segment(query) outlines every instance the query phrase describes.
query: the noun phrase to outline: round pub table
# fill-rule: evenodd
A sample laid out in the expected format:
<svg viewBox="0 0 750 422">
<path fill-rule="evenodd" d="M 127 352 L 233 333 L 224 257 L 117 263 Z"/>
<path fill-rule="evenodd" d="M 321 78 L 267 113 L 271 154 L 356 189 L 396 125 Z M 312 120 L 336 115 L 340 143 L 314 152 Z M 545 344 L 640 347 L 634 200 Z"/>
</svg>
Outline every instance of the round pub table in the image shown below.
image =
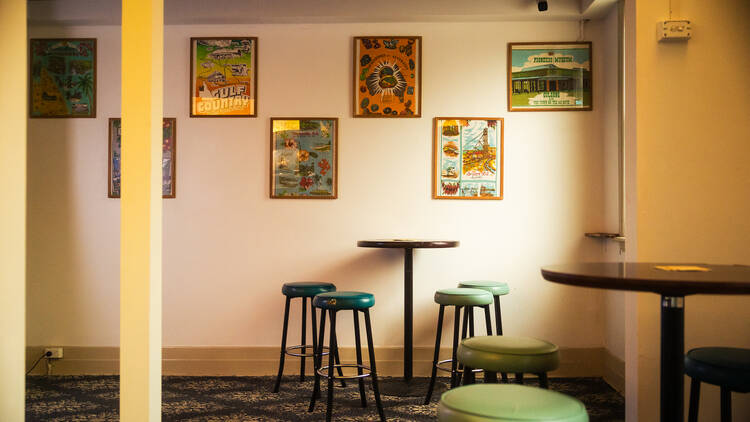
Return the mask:
<svg viewBox="0 0 750 422">
<path fill-rule="evenodd" d="M 580 263 L 548 266 L 542 267 L 541 273 L 546 280 L 563 284 L 585 287 L 605 289 L 651 292 L 661 295 L 661 318 L 660 421 L 683 422 L 684 406 L 684 296 L 696 294 L 723 294 L 727 295 L 750 294 L 750 266 L 733 265 L 681 264 L 666 264 L 630 262 L 628 263 Z"/>
<path fill-rule="evenodd" d="M 405 258 L 404 263 L 404 380 L 407 382 L 411 381 L 413 374 L 413 249 L 420 248 L 453 248 L 459 246 L 459 241 L 443 240 L 388 239 L 380 239 L 378 240 L 361 240 L 357 242 L 357 247 L 380 248 L 391 248 L 404 249 L 404 254 Z"/>
</svg>

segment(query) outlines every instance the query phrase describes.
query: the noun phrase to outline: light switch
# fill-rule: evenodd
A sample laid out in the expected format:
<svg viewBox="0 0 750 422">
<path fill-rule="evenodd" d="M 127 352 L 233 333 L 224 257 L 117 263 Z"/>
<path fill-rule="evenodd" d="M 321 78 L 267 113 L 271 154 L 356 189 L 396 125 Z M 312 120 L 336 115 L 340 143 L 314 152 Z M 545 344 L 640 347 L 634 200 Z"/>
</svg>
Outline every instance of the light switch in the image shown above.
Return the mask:
<svg viewBox="0 0 750 422">
<path fill-rule="evenodd" d="M 657 39 L 659 42 L 666 41 L 688 41 L 691 37 L 691 22 L 688 20 L 670 20 L 668 21 L 663 21 L 658 23 L 657 28 Z"/>
</svg>

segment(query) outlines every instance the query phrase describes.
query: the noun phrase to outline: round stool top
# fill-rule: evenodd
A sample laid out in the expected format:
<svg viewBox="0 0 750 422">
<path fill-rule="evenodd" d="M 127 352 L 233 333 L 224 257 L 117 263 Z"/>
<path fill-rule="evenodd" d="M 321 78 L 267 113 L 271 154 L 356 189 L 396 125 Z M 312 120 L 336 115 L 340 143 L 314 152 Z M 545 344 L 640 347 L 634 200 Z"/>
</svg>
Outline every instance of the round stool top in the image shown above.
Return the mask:
<svg viewBox="0 0 750 422">
<path fill-rule="evenodd" d="M 442 305 L 460 306 L 471 305 L 488 305 L 493 303 L 493 296 L 486 290 L 470 288 L 449 288 L 436 291 L 434 298 L 435 302 Z"/>
<path fill-rule="evenodd" d="M 289 297 L 312 297 L 321 293 L 336 291 L 336 288 L 334 284 L 325 282 L 307 281 L 303 281 L 301 282 L 294 282 L 284 283 L 282 287 L 282 293 Z"/>
<path fill-rule="evenodd" d="M 509 292 L 509 287 L 507 283 L 503 282 L 484 280 L 478 280 L 474 281 L 463 281 L 459 283 L 458 288 L 475 288 L 485 290 L 489 292 L 494 296 L 498 296 L 507 295 Z"/>
<path fill-rule="evenodd" d="M 443 394 L 438 409 L 438 420 L 445 422 L 488 422 L 492 421 L 565 422 L 585 422 L 589 420 L 585 407 L 579 400 L 558 392 L 522 385 L 510 384 L 474 384 L 451 389 Z"/>
<path fill-rule="evenodd" d="M 559 365 L 559 355 L 557 346 L 546 341 L 528 337 L 500 336 L 478 336 L 465 339 L 461 341 L 457 354 L 459 361 L 472 368 L 497 372 L 530 373 L 545 373 L 556 369 Z"/>
<path fill-rule="evenodd" d="M 690 350 L 685 357 L 685 373 L 691 377 L 707 383 L 726 387 L 733 391 L 746 393 L 750 391 L 750 349 L 721 347 L 704 347 Z"/>
<path fill-rule="evenodd" d="M 372 307 L 375 302 L 374 296 L 371 293 L 359 292 L 341 291 L 343 292 L 333 292 L 323 293 L 315 296 L 313 300 L 313 305 L 320 308 L 329 309 L 364 309 Z"/>
</svg>

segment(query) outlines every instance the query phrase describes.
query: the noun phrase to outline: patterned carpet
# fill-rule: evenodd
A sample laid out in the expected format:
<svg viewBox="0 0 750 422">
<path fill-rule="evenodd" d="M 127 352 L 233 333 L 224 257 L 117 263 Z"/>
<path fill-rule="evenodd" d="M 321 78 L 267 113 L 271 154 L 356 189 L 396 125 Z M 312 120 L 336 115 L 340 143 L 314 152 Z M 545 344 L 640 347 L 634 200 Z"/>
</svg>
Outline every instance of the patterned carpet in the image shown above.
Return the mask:
<svg viewBox="0 0 750 422">
<path fill-rule="evenodd" d="M 290 377 L 284 379 L 279 394 L 270 393 L 274 379 L 270 377 L 170 377 L 163 377 L 163 396 L 162 415 L 164 421 L 318 421 L 325 419 L 325 384 L 323 384 L 323 398 L 319 400 L 313 413 L 306 412 L 313 383 L 309 378 L 303 384 Z M 100 421 L 118 421 L 118 376 L 28 376 L 26 391 L 26 420 L 51 422 Z M 624 399 L 600 378 L 552 378 L 550 388 L 576 397 L 585 403 L 592 421 L 624 421 Z M 438 396 L 446 386 L 439 383 L 431 405 L 421 405 L 423 397 L 381 394 L 386 418 L 390 421 L 435 421 Z M 377 413 L 371 391 L 368 387 L 368 407 L 363 409 L 359 405 L 357 382 L 336 389 L 333 416 L 337 421 L 377 421 Z M 387 390 L 389 378 L 381 380 L 381 390 Z M 418 384 L 427 385 L 428 379 L 414 379 Z"/>
</svg>

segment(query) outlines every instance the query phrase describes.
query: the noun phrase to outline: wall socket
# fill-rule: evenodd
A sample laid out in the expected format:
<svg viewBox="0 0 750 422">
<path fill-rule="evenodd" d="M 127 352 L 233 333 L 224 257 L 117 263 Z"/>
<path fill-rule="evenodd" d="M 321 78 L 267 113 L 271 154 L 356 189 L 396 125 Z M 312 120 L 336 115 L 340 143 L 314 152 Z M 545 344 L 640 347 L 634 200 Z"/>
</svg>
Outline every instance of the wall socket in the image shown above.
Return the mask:
<svg viewBox="0 0 750 422">
<path fill-rule="evenodd" d="M 61 347 L 48 347 L 43 349 L 46 357 L 49 359 L 59 359 L 63 358 L 63 348 Z M 49 356 L 46 356 L 48 352 L 51 353 Z"/>
</svg>

